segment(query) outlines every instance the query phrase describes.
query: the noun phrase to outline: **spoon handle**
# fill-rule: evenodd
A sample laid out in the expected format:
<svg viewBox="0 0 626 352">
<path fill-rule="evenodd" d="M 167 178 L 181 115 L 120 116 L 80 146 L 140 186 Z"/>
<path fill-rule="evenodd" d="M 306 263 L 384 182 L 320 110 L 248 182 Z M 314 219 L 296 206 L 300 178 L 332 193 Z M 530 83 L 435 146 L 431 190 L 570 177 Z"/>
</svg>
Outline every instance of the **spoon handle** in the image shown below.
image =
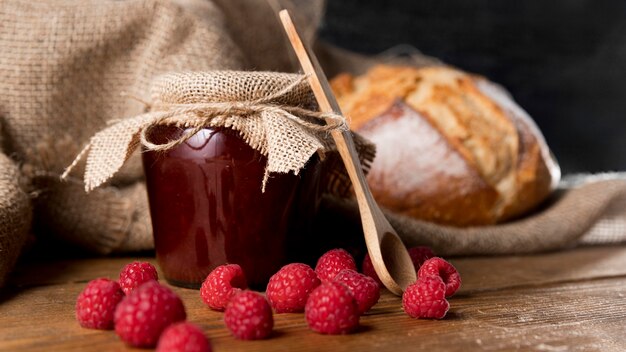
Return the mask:
<svg viewBox="0 0 626 352">
<path fill-rule="evenodd" d="M 281 10 L 280 15 L 281 19 L 300 62 L 304 72 L 309 74 L 309 82 L 322 112 L 333 112 L 342 115 L 341 109 L 333 93 L 329 83 L 316 57 L 301 40 L 289 15 L 288 10 Z M 368 186 L 362 169 L 358 166 L 360 162 L 350 131 L 333 130 L 331 134 L 337 146 L 337 148 L 343 160 L 350 160 L 350 162 L 344 162 L 349 176 L 353 183 L 357 196 L 364 195 L 368 204 L 375 203 Z M 333 121 L 326 120 L 331 124 Z"/>
<path fill-rule="evenodd" d="M 353 185 L 359 207 L 365 240 L 374 267 L 383 284 L 393 293 L 400 295 L 405 287 L 415 281 L 416 274 L 406 249 L 376 203 L 367 184 L 350 131 L 333 130 L 331 133 Z M 287 10 L 282 10 L 279 14 L 284 27 L 304 72 L 309 75 L 308 80 L 314 94 L 322 112 L 333 112 L 341 114 L 341 110 L 330 87 L 328 81 L 315 56 L 301 40 Z"/>
</svg>

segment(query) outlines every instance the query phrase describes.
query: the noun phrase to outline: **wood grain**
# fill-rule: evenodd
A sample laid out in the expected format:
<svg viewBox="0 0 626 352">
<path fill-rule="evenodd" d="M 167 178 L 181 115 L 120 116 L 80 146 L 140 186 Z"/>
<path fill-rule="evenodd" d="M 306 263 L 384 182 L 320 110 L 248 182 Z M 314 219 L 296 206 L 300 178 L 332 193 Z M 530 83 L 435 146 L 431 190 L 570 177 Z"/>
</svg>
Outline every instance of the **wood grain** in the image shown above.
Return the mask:
<svg viewBox="0 0 626 352">
<path fill-rule="evenodd" d="M 626 351 L 626 246 L 577 249 L 571 251 L 519 257 L 459 258 L 452 260 L 462 274 L 464 284 L 458 294 L 450 299 L 451 309 L 444 320 L 414 320 L 403 313 L 400 298 L 385 291 L 377 305 L 361 319 L 361 328 L 357 333 L 344 336 L 327 336 L 316 334 L 307 328 L 302 314 L 275 314 L 275 335 L 265 341 L 238 341 L 231 337 L 222 322 L 222 314 L 207 309 L 200 300 L 198 291 L 174 287 L 185 303 L 189 320 L 199 325 L 211 339 L 215 351 L 413 351 L 421 349 L 459 351 L 478 350 L 567 351 Z M 8 287 L 4 288 L 0 300 L 0 351 L 55 351 L 78 350 L 118 351 L 133 350 L 125 346 L 112 331 L 99 331 L 80 328 L 74 318 L 75 299 L 87 281 L 100 276 L 115 278 L 123 265 L 135 259 L 155 260 L 151 258 L 111 258 L 107 259 L 85 259 L 21 264 Z"/>
<path fill-rule="evenodd" d="M 416 274 L 409 255 L 405 246 L 378 206 L 370 190 L 360 163 L 357 151 L 350 131 L 334 129 L 331 133 L 337 149 L 341 157 L 352 184 L 358 205 L 366 244 L 373 266 L 381 281 L 391 292 L 400 296 L 405 288 L 416 280 Z M 341 114 L 341 110 L 328 81 L 314 53 L 303 43 L 287 10 L 281 10 L 279 15 L 286 33 L 304 72 L 308 77 L 308 81 L 320 108 L 321 112 Z M 327 118 L 327 123 L 334 123 L 332 119 Z"/>
<path fill-rule="evenodd" d="M 538 286 L 553 283 L 579 281 L 601 278 L 620 277 L 626 276 L 626 250 L 621 247 L 586 247 L 566 251 L 529 255 L 487 257 L 454 258 L 450 260 L 465 278 L 461 292 L 475 292 L 517 287 Z"/>
</svg>

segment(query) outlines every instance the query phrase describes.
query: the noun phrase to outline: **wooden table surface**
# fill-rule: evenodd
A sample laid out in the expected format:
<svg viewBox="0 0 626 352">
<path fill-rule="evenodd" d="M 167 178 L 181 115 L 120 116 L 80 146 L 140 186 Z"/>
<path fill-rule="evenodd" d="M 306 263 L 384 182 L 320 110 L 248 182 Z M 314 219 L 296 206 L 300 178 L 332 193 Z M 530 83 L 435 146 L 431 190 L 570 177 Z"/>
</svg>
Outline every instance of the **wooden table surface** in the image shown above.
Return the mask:
<svg viewBox="0 0 626 352">
<path fill-rule="evenodd" d="M 433 350 L 465 351 L 478 350 L 579 351 L 626 351 L 626 246 L 580 248 L 567 251 L 527 256 L 456 258 L 450 260 L 459 270 L 463 279 L 463 288 L 450 300 L 451 308 L 444 320 L 414 320 L 403 313 L 400 299 L 385 291 L 377 305 L 361 319 L 361 328 L 354 334 L 342 336 L 328 336 L 316 334 L 308 329 L 302 314 L 275 314 L 275 333 L 270 339 L 259 341 L 238 341 L 231 337 L 224 326 L 221 313 L 211 311 L 202 304 L 197 290 L 174 288 L 186 305 L 188 320 L 199 325 L 211 339 L 214 351 L 402 351 Z M 116 278 L 121 267 L 134 259 L 155 261 L 151 258 L 133 258 L 129 257 L 26 262 L 19 265 L 7 286 L 0 290 L 0 351 L 54 351 L 75 350 L 120 351 L 129 350 L 112 331 L 82 329 L 74 319 L 75 298 L 88 281 L 98 277 Z"/>
</svg>

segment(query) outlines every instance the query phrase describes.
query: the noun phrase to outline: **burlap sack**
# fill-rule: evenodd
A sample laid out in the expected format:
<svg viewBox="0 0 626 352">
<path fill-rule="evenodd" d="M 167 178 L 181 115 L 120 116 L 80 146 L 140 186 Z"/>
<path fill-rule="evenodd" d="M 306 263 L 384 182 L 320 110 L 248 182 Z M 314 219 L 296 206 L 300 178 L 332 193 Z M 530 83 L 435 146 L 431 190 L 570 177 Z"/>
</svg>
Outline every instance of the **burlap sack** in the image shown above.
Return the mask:
<svg viewBox="0 0 626 352">
<path fill-rule="evenodd" d="M 396 231 L 408 246 L 426 245 L 432 247 L 438 255 L 485 255 L 530 253 L 567 248 L 582 244 L 608 244 L 626 241 L 626 174 L 615 173 L 598 176 L 587 175 L 575 177 L 580 180 L 575 185 L 567 177 L 558 189 L 541 209 L 520 219 L 497 225 L 461 228 L 441 225 L 415 219 L 384 210 L 385 214 Z M 353 223 L 352 228 L 358 227 L 358 206 L 352 201 L 333 198 L 325 200 L 325 206 Z"/>
<path fill-rule="evenodd" d="M 392 214 L 387 214 L 395 228 L 403 234 L 403 239 L 409 245 L 429 245 L 442 255 L 483 255 L 529 253 L 572 247 L 578 243 L 613 243 L 626 240 L 626 228 L 623 224 L 626 220 L 626 180 L 615 180 L 586 183 L 578 187 L 558 190 L 547 205 L 537 213 L 529 215 L 521 219 L 500 225 L 460 229 L 458 228 L 442 226 Z"/>
</svg>

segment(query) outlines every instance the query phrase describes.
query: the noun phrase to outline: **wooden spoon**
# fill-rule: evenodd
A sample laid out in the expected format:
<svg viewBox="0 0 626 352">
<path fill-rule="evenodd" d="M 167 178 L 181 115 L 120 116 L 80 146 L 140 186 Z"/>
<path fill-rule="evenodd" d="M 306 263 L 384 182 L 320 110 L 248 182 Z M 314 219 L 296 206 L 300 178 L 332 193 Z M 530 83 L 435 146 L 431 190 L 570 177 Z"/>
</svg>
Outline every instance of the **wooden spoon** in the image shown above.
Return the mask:
<svg viewBox="0 0 626 352">
<path fill-rule="evenodd" d="M 416 274 L 411 260 L 405 246 L 376 203 L 367 184 L 354 144 L 350 131 L 335 130 L 331 133 L 346 168 L 354 189 L 359 207 L 366 245 L 375 270 L 383 284 L 394 294 L 401 295 L 405 288 L 416 281 Z M 308 76 L 308 80 L 322 112 L 342 113 L 328 82 L 314 54 L 302 42 L 287 10 L 282 10 L 279 14 L 283 25 L 300 63 L 301 67 Z"/>
</svg>

